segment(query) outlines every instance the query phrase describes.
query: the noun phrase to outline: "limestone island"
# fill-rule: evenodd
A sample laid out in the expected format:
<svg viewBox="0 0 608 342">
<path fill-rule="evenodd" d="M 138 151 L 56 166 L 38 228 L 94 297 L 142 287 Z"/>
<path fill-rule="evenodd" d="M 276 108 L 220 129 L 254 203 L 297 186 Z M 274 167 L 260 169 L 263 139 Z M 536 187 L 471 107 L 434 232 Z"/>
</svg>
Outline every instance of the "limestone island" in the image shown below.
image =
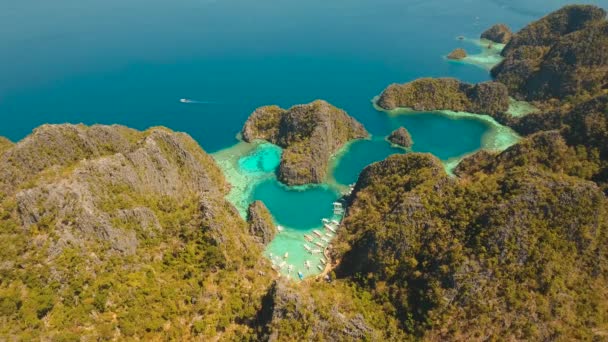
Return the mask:
<svg viewBox="0 0 608 342">
<path fill-rule="evenodd" d="M 458 48 L 454 50 L 447 56 L 448 59 L 453 60 L 459 60 L 463 59 L 467 57 L 467 54 L 465 50 L 461 48 Z"/>
<path fill-rule="evenodd" d="M 507 25 L 503 24 L 497 24 L 482 33 L 480 38 L 489 40 L 496 43 L 503 44 L 507 44 L 511 39 L 513 35 L 512 31 L 510 29 Z"/>
<path fill-rule="evenodd" d="M 493 77 L 507 86 L 511 95 L 519 100 L 538 101 L 572 98 L 584 100 L 608 88 L 608 23 L 605 10 L 591 5 L 571 5 L 554 12 L 528 25 L 513 36 L 502 52 L 505 59 L 490 71 Z"/>
<path fill-rule="evenodd" d="M 266 245 L 271 242 L 275 235 L 275 226 L 270 212 L 262 201 L 255 201 L 248 206 L 248 215 L 247 219 L 249 226 L 250 235 L 260 243 Z"/>
<path fill-rule="evenodd" d="M 505 85 L 495 82 L 485 82 L 477 84 L 468 84 L 453 78 L 421 78 L 405 84 L 393 84 L 386 88 L 379 97 L 376 104 L 387 111 L 398 108 L 410 108 L 417 111 L 447 110 L 494 115 L 501 115 L 509 109 L 509 94 Z"/>
<path fill-rule="evenodd" d="M 400 127 L 394 131 L 388 136 L 387 140 L 393 144 L 398 145 L 405 148 L 409 148 L 413 145 L 413 141 L 410 134 L 406 128 L 402 127 Z"/>
<path fill-rule="evenodd" d="M 284 149 L 278 171 L 278 179 L 288 185 L 301 185 L 313 183 L 320 183 L 326 178 L 329 161 L 332 155 L 347 142 L 351 140 L 365 138 L 369 135 L 363 125 L 343 111 L 322 100 L 317 100 L 312 103 L 294 106 L 286 110 L 275 105 L 260 107 L 253 112 L 246 122 L 241 132 L 243 140 L 249 142 L 259 139 L 268 141 L 279 146 Z"/>
</svg>

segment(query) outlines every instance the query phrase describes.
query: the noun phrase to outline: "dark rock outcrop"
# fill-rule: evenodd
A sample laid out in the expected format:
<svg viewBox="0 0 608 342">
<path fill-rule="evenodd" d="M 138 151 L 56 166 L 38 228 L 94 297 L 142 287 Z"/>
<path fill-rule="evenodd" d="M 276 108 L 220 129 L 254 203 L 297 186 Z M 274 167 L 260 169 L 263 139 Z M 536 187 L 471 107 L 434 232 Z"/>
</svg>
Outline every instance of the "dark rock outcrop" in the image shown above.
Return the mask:
<svg viewBox="0 0 608 342">
<path fill-rule="evenodd" d="M 605 18 L 607 14 L 603 9 L 589 5 L 570 5 L 552 13 L 541 19 L 530 24 L 514 35 L 503 51 L 504 60 L 491 71 L 496 80 L 507 85 L 511 95 L 519 99 L 534 100 L 547 100 L 553 98 L 563 100 L 569 97 L 578 97 L 598 94 L 608 87 L 608 22 Z"/>
<path fill-rule="evenodd" d="M 364 138 L 369 135 L 364 127 L 356 120 L 343 111 L 322 100 L 318 100 L 308 104 L 295 106 L 287 110 L 274 106 L 259 107 L 249 118 L 242 129 L 242 136 L 245 141 L 250 142 L 257 139 L 262 139 L 278 145 L 284 149 L 278 172 L 278 177 L 281 182 L 290 185 L 299 185 L 322 182 L 326 177 L 329 160 L 333 154 L 349 140 Z"/>
<path fill-rule="evenodd" d="M 508 26 L 504 24 L 496 24 L 481 34 L 481 38 L 489 40 L 498 43 L 503 44 L 507 44 L 511 39 L 513 34 Z"/>
<path fill-rule="evenodd" d="M 406 148 L 410 148 L 413 144 L 413 141 L 409 132 L 404 127 L 400 127 L 394 131 L 388 136 L 387 140 L 392 143 Z"/>
<path fill-rule="evenodd" d="M 269 211 L 262 201 L 253 201 L 248 208 L 248 221 L 250 234 L 256 238 L 261 244 L 266 245 L 273 240 L 275 233 L 275 228 L 273 219 Z"/>
<path fill-rule="evenodd" d="M 465 50 L 461 48 L 458 48 L 454 50 L 447 56 L 448 59 L 455 60 L 459 60 L 463 59 L 467 57 L 467 54 Z"/>
<path fill-rule="evenodd" d="M 402 107 L 409 108 L 419 111 L 448 110 L 494 115 L 505 113 L 509 106 L 509 97 L 507 89 L 504 85 L 496 82 L 486 82 L 473 85 L 461 82 L 452 78 L 423 78 L 404 84 L 393 84 L 384 90 L 377 101 L 377 105 L 388 110 Z"/>
</svg>

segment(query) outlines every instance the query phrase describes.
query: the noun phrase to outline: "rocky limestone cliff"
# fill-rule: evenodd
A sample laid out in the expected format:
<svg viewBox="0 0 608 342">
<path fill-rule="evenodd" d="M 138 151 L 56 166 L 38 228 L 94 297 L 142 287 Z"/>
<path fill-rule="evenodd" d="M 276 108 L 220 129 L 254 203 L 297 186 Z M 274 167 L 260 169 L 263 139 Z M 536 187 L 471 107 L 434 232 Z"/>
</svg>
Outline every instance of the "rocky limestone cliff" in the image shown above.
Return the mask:
<svg viewBox="0 0 608 342">
<path fill-rule="evenodd" d="M 544 169 L 534 163 L 519 165 L 463 180 L 452 179 L 446 175 L 440 162 L 430 155 L 409 154 L 392 156 L 365 169 L 357 182 L 347 218 L 336 242 L 336 257 L 341 257 L 342 263 L 337 271 L 339 277 L 352 279 L 373 293 L 389 312 L 394 311 L 405 326 L 431 340 L 470 340 L 483 335 L 508 340 L 518 339 L 543 340 L 558 335 L 564 338 L 593 338 L 595 329 L 600 328 L 607 322 L 603 313 L 608 304 L 603 296 L 608 269 L 608 218 L 606 197 L 594 183 Z M 562 310 L 551 310 L 557 304 Z"/>
<path fill-rule="evenodd" d="M 58 237 L 57 246 L 85 246 L 85 241 L 102 241 L 118 251 L 133 254 L 138 244 L 136 237 L 138 233 L 155 235 L 160 227 L 158 220 L 150 209 L 138 203 L 148 196 L 178 199 L 206 194 L 210 197 L 221 197 L 227 185 L 210 157 L 200 150 L 195 150 L 196 144 L 189 136 L 158 129 L 143 133 L 122 127 L 100 126 L 89 127 L 68 125 L 56 126 L 47 125 L 41 128 L 6 152 L 0 159 L 2 179 L 0 187 L 7 196 L 14 195 L 17 203 L 19 220 L 24 229 L 42 225 L 51 226 Z M 137 229 L 124 229 L 129 226 Z"/>
<path fill-rule="evenodd" d="M 504 24 L 497 24 L 482 33 L 480 37 L 482 39 L 486 39 L 498 43 L 503 44 L 507 44 L 511 39 L 513 34 L 508 26 Z"/>
<path fill-rule="evenodd" d="M 447 110 L 468 112 L 493 115 L 498 115 L 504 113 L 508 110 L 509 100 L 507 88 L 502 84 L 495 82 L 486 82 L 473 85 L 461 82 L 452 78 L 423 78 L 404 84 L 393 84 L 384 90 L 377 101 L 377 105 L 384 109 L 389 110 L 402 107 L 420 111 Z"/>
<path fill-rule="evenodd" d="M 394 319 L 387 317 L 381 320 L 376 319 L 382 315 L 382 307 L 371 303 L 366 303 L 365 310 L 352 310 L 364 306 L 364 301 L 357 297 L 353 290 L 341 283 L 329 284 L 299 284 L 296 288 L 295 284 L 280 280 L 274 282 L 265 296 L 262 309 L 260 310 L 257 324 L 262 328 L 258 340 L 271 341 L 315 340 L 344 341 L 367 340 L 373 341 L 382 340 L 405 340 L 404 334 L 397 329 Z"/>
<path fill-rule="evenodd" d="M 269 281 L 265 273 L 271 270 L 261 256 L 261 248 L 248 233 L 246 225 L 232 205 L 224 200 L 229 188 L 215 162 L 187 135 L 159 127 L 142 132 L 118 126 L 44 125 L 0 155 L 0 211 L 1 271 L 0 301 L 7 310 L 0 310 L 0 316 L 5 323 L 0 328 L 0 335 L 38 339 L 61 340 L 74 335 L 91 339 L 144 339 L 163 336 L 212 339 L 229 327 L 246 333 L 249 329 L 242 312 L 211 311 L 223 306 L 238 305 L 255 308 Z M 187 303 L 177 314 L 175 307 Z M 203 318 L 199 312 L 208 312 Z"/>
<path fill-rule="evenodd" d="M 248 206 L 248 221 L 250 234 L 256 238 L 261 244 L 265 245 L 271 242 L 275 235 L 276 229 L 271 214 L 262 201 L 255 201 Z"/>
<path fill-rule="evenodd" d="M 413 144 L 413 141 L 409 132 L 404 127 L 400 127 L 392 132 L 387 138 L 388 141 L 392 143 L 406 148 L 410 148 Z"/>
<path fill-rule="evenodd" d="M 242 130 L 242 136 L 245 141 L 250 142 L 257 139 L 262 139 L 278 145 L 284 149 L 278 172 L 278 177 L 281 182 L 290 185 L 299 185 L 322 182 L 326 177 L 329 160 L 333 154 L 349 140 L 368 137 L 368 133 L 360 123 L 343 111 L 322 100 L 318 100 L 308 104 L 298 105 L 286 110 L 275 106 L 268 106 L 259 108 L 249 117 Z"/>
<path fill-rule="evenodd" d="M 465 50 L 461 48 L 458 48 L 454 50 L 447 56 L 448 59 L 455 60 L 459 60 L 463 59 L 467 57 L 467 54 Z"/>
<path fill-rule="evenodd" d="M 603 9 L 589 5 L 569 5 L 530 24 L 514 35 L 502 52 L 505 59 L 491 71 L 496 80 L 505 84 L 511 94 L 519 99 L 534 100 L 542 100 L 555 99 L 564 100 L 568 97 L 581 97 L 598 94 L 608 88 L 608 21 L 606 21 L 606 13 Z"/>
</svg>

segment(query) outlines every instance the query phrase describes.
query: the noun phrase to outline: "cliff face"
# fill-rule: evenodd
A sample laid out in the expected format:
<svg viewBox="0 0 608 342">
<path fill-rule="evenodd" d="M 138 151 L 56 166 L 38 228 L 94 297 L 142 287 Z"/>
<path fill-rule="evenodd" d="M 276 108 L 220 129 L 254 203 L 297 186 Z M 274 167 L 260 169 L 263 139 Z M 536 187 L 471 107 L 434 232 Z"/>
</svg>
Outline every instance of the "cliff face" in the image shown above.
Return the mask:
<svg viewBox="0 0 608 342">
<path fill-rule="evenodd" d="M 406 340 L 405 334 L 397 328 L 396 320 L 389 317 L 384 317 L 383 308 L 366 298 L 358 296 L 353 288 L 338 282 L 332 284 L 318 283 L 298 284 L 299 286 L 283 281 L 276 281 L 270 288 L 264 299 L 264 303 L 257 322 L 261 329 L 259 340 L 284 341 L 305 340 L 309 341 L 318 340 L 341 341 L 368 340 L 372 341 L 385 340 L 402 341 Z"/>
<path fill-rule="evenodd" d="M 537 21 L 530 24 L 513 36 L 502 53 L 506 59 L 492 70 L 492 75 L 507 86 L 512 96 L 528 100 L 545 100 L 553 98 L 563 99 L 569 96 L 573 97 L 593 95 L 597 94 L 608 86 L 608 23 L 605 18 L 606 12 L 602 9 L 589 5 L 573 5 L 562 8 Z"/>
<path fill-rule="evenodd" d="M 250 234 L 256 238 L 261 244 L 265 245 L 271 242 L 275 235 L 275 228 L 273 219 L 269 211 L 262 201 L 255 201 L 248 207 L 248 221 Z"/>
<path fill-rule="evenodd" d="M 481 34 L 481 38 L 489 40 L 498 43 L 503 44 L 507 44 L 511 39 L 513 35 L 509 27 L 504 24 L 496 24 Z"/>
<path fill-rule="evenodd" d="M 606 248 L 608 221 L 606 197 L 594 183 L 537 167 L 534 163 L 513 167 L 461 181 L 447 176 L 438 160 L 428 155 L 409 154 L 390 157 L 365 169 L 356 186 L 347 218 L 335 244 L 339 247 L 335 254 L 343 260 L 337 275 L 357 281 L 385 306 L 387 312 L 395 312 L 407 330 L 417 332 L 431 340 L 474 339 L 480 336 L 493 336 L 499 339 L 519 339 L 542 340 L 557 336 L 564 338 L 592 338 L 593 329 L 607 323 L 603 313 L 608 305 L 603 295 L 608 274 L 608 252 Z M 551 310 L 556 304 L 563 310 Z"/>
<path fill-rule="evenodd" d="M 322 182 L 326 177 L 329 159 L 337 150 L 350 140 L 354 139 L 365 138 L 368 134 L 361 124 L 345 112 L 324 101 L 319 100 L 308 104 L 295 106 L 287 110 L 274 106 L 261 107 L 252 114 L 245 124 L 242 130 L 243 139 L 248 142 L 258 139 L 262 139 L 281 146 L 284 150 L 278 172 L 278 179 L 287 185 L 299 185 Z"/>
<path fill-rule="evenodd" d="M 118 126 L 45 125 L 0 155 L 0 227 L 2 280 L 0 287 L 1 317 L 6 322 L 0 330 L 1 336 L 24 336 L 54 339 L 71 338 L 70 333 L 95 339 L 118 338 L 142 338 L 157 336 L 215 336 L 228 327 L 247 333 L 249 329 L 235 313 L 224 311 L 206 315 L 202 321 L 198 312 L 235 303 L 255 308 L 269 279 L 264 276 L 253 277 L 260 270 L 268 270 L 260 256 L 260 248 L 252 239 L 235 209 L 224 200 L 228 187 L 213 160 L 187 135 L 159 128 L 141 132 Z M 189 302 L 176 315 L 175 304 Z M 255 286 L 260 292 L 246 291 Z"/>
<path fill-rule="evenodd" d="M 423 78 L 404 84 L 393 84 L 383 91 L 376 104 L 385 109 L 389 110 L 401 107 L 411 108 L 418 111 L 449 110 L 496 115 L 504 113 L 508 110 L 509 100 L 507 88 L 502 84 L 495 82 L 488 82 L 472 85 L 450 78 Z"/>
</svg>

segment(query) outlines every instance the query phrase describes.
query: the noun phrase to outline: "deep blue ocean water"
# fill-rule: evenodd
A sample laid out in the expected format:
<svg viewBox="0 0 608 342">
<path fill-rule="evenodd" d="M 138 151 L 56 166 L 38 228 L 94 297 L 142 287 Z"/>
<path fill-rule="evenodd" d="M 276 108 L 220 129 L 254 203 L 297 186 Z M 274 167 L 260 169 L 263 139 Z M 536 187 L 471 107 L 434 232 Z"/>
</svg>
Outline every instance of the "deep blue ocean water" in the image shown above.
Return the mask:
<svg viewBox="0 0 608 342">
<path fill-rule="evenodd" d="M 453 39 L 458 35 L 474 37 L 493 23 L 504 22 L 516 29 L 565 3 L 579 1 L 547 0 L 348 0 L 262 0 L 258 1 L 236 0 L 94 0 L 16 1 L 0 0 L 0 134 L 17 141 L 41 123 L 119 123 L 141 129 L 160 124 L 189 133 L 210 153 L 229 146 L 248 115 L 258 106 L 272 103 L 287 106 L 322 98 L 344 109 L 364 123 L 372 133 L 383 131 L 390 122 L 370 108 L 369 100 L 390 83 L 408 81 L 421 76 L 453 76 L 471 82 L 488 79 L 487 73 L 472 66 L 445 63 L 441 57 L 461 43 Z M 209 104 L 181 104 L 180 97 L 213 102 Z M 608 7 L 607 0 L 587 1 Z"/>
<path fill-rule="evenodd" d="M 391 83 L 408 81 L 425 76 L 448 76 L 471 82 L 489 80 L 487 71 L 470 65 L 446 62 L 442 57 L 460 45 L 475 53 L 476 46 L 456 40 L 458 35 L 474 38 L 494 23 L 503 22 L 516 29 L 567 3 L 580 2 L 561 0 L 329 0 L 176 0 L 92 0 L 16 1 L 0 0 L 0 134 L 16 142 L 42 123 L 121 124 L 140 129 L 161 125 L 191 134 L 209 153 L 219 151 L 236 143 L 235 137 L 250 113 L 258 106 L 276 104 L 285 107 L 322 98 L 343 109 L 363 123 L 373 136 L 371 141 L 355 142 L 337 162 L 333 178 L 340 184 L 352 184 L 365 165 L 404 150 L 391 147 L 382 138 L 401 124 L 408 128 L 414 140 L 413 152 L 431 152 L 444 161 L 478 149 L 488 128 L 482 121 L 429 114 L 393 116 L 375 111 L 369 101 Z M 302 246 L 301 229 L 308 231 L 331 213 L 331 204 L 339 195 L 331 186 L 313 187 L 305 191 L 294 191 L 280 185 L 271 177 L 259 183 L 246 197 L 247 201 L 261 199 L 267 204 L 276 220 L 289 228 L 269 246 L 267 253 L 278 255 L 297 249 L 294 264 L 300 268 L 308 255 Z M 241 159 L 235 167 L 245 173 L 271 173 L 278 163 L 275 149 L 254 160 Z M 584 2 L 608 7 L 608 0 L 593 0 Z M 179 103 L 181 97 L 202 103 Z"/>
</svg>

